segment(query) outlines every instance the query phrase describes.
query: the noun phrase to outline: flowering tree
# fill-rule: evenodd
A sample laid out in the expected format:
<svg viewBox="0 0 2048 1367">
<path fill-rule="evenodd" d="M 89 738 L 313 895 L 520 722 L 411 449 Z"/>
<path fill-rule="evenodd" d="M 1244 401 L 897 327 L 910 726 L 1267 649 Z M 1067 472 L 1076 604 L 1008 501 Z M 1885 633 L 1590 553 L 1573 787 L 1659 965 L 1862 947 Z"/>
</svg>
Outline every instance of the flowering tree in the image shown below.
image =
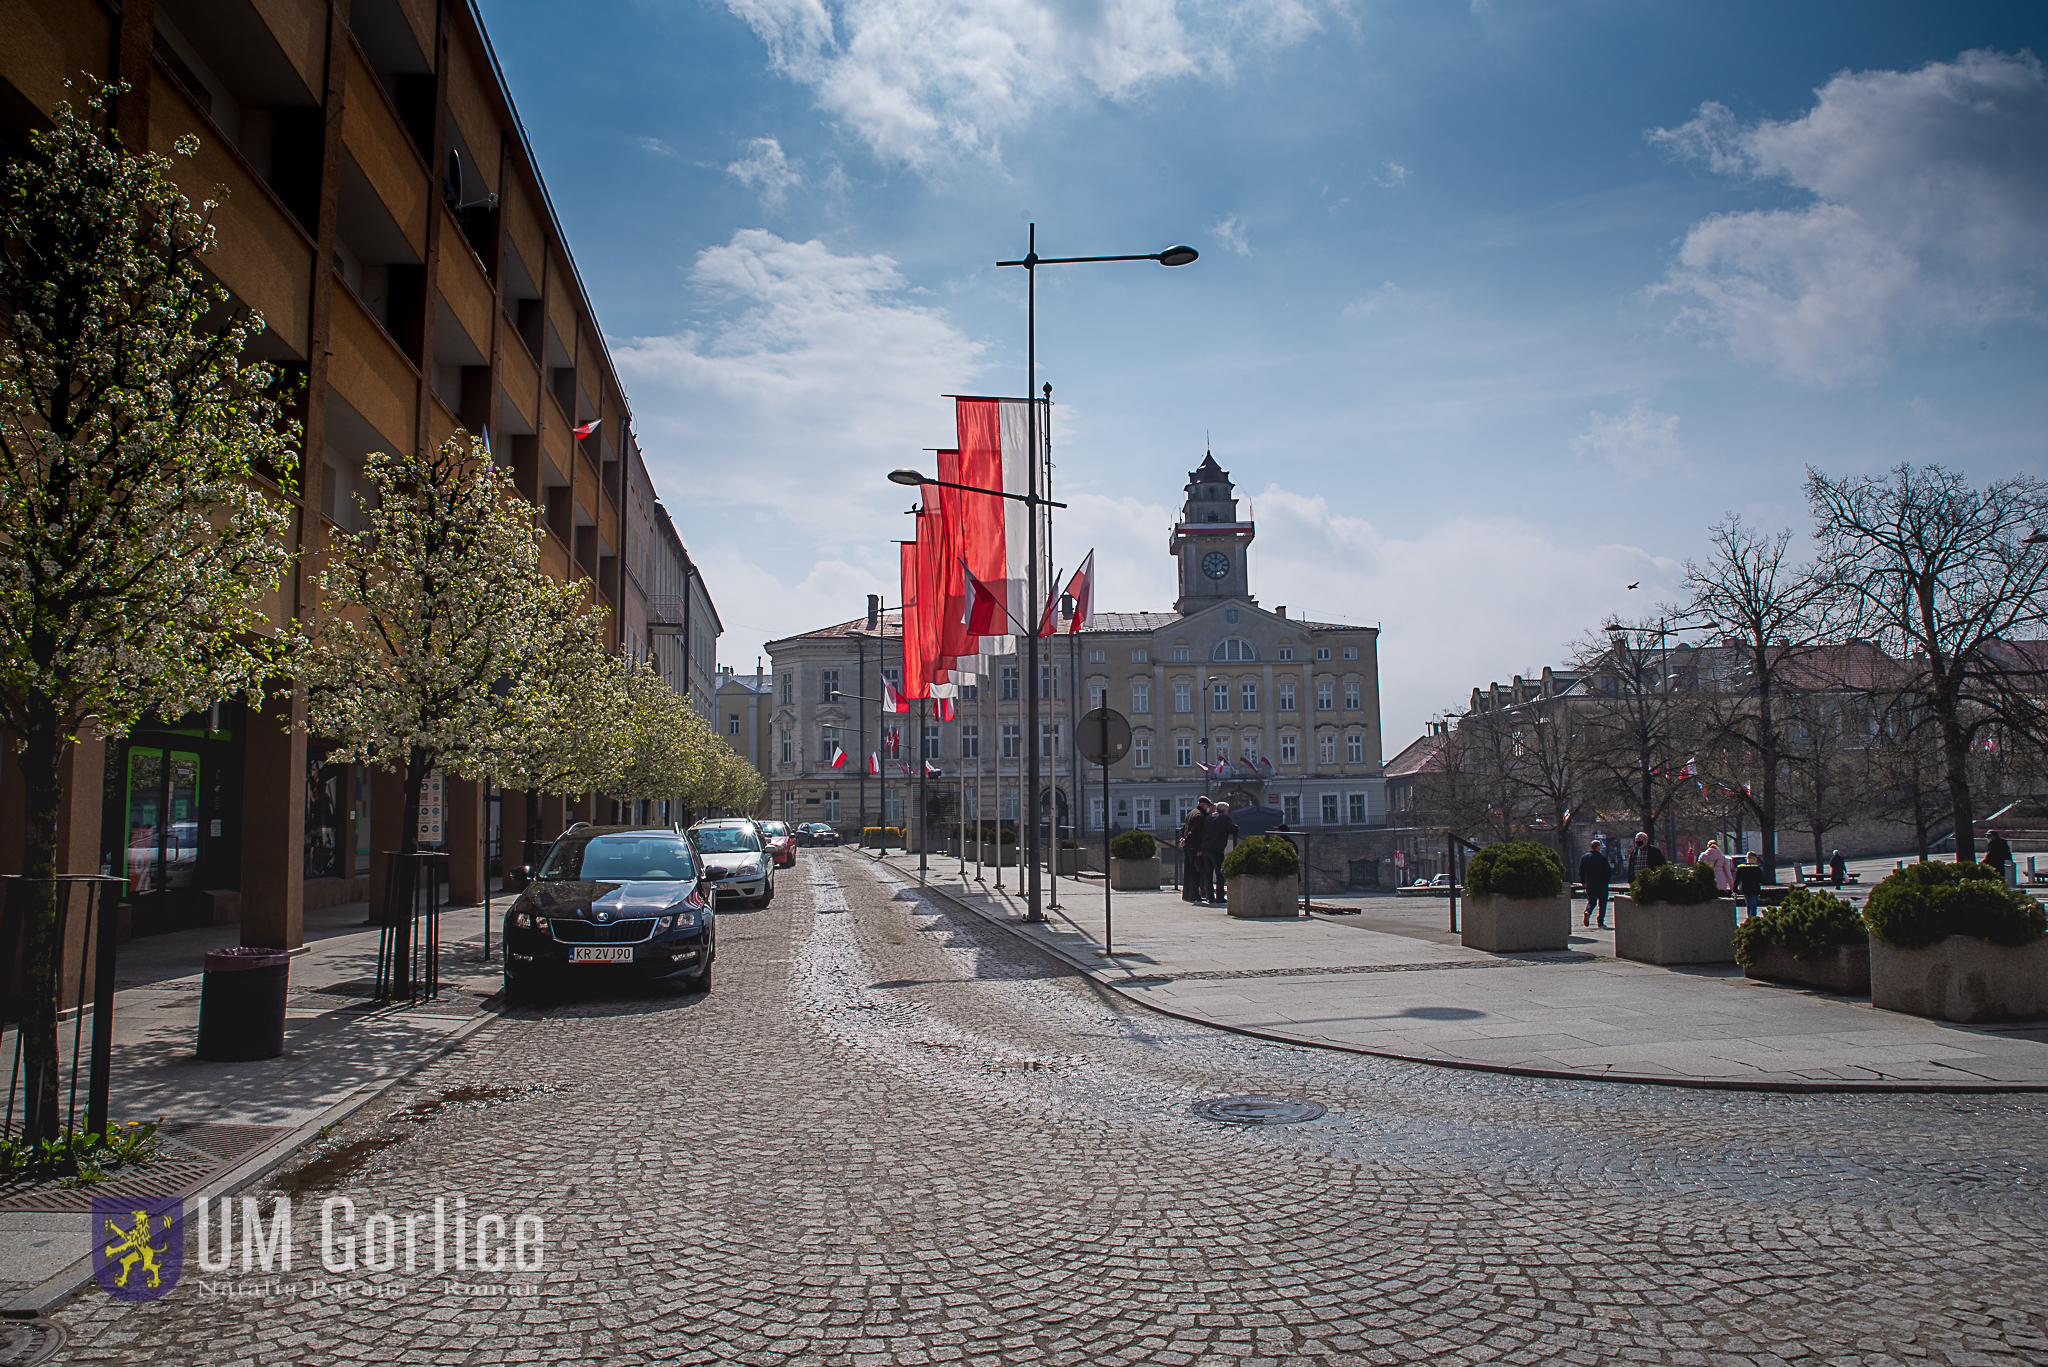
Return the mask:
<svg viewBox="0 0 2048 1367">
<path fill-rule="evenodd" d="M 563 623 L 581 610 L 581 588 L 554 581 L 540 571 L 533 506 L 520 496 L 480 442 L 457 438 L 432 453 L 395 457 L 373 452 L 366 467 L 376 500 L 359 500 L 367 522 L 359 533 L 335 533 L 320 581 L 320 610 L 312 636 L 303 643 L 300 673 L 308 685 L 307 727 L 340 741 L 334 757 L 400 771 L 404 777 L 402 849 L 416 850 L 420 788 L 437 766 L 467 778 L 488 775 L 506 757 L 530 748 L 534 728 L 547 726 L 551 713 L 533 705 L 533 688 L 520 682 L 548 665 Z"/>
<path fill-rule="evenodd" d="M 602 643 L 603 614 L 584 611 L 580 602 L 557 603 L 552 621 L 543 621 L 537 635 L 542 642 L 552 641 L 510 686 L 506 700 L 517 721 L 507 743 L 491 764 L 498 783 L 537 796 L 543 792 L 560 794 L 618 790 L 634 752 L 633 700 L 625 667 Z M 541 831 L 538 801 L 527 802 L 527 840 L 537 840 Z"/>
<path fill-rule="evenodd" d="M 287 481 L 295 470 L 297 429 L 280 409 L 271 368 L 242 359 L 264 321 L 229 309 L 226 291 L 208 283 L 195 259 L 212 248 L 211 202 L 196 210 L 171 181 L 172 160 L 123 152 L 116 137 L 61 103 L 47 131 L 31 134 L 31 151 L 0 172 L 0 720 L 20 741 L 25 794 L 23 870 L 0 942 L 11 945 L 23 917 L 28 999 L 23 1009 L 27 1132 L 53 1136 L 58 1122 L 55 998 L 41 990 L 56 967 L 56 885 L 56 862 L 63 748 L 89 724 L 102 736 L 118 736 L 145 711 L 175 716 L 259 684 L 272 665 L 258 592 L 277 587 L 287 563 L 288 512 L 263 494 L 256 473 Z M 96 117 L 111 90 L 97 88 L 84 102 Z M 189 158 L 199 144 L 187 136 L 176 151 Z"/>
</svg>

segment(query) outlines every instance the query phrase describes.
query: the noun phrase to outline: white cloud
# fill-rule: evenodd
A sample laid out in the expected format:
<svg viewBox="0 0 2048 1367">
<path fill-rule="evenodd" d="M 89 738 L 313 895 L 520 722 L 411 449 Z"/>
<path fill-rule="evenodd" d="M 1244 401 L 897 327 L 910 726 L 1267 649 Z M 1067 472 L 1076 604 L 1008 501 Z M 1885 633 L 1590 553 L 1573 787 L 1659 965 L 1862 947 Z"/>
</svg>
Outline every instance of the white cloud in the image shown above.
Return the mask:
<svg viewBox="0 0 2048 1367">
<path fill-rule="evenodd" d="M 1679 415 L 1655 411 L 1639 398 L 1624 414 L 1610 415 L 1593 409 L 1587 430 L 1572 439 L 1571 448 L 1580 459 L 1603 462 L 1625 477 L 1640 478 L 1684 468 L 1688 464 L 1678 437 Z"/>
<path fill-rule="evenodd" d="M 1251 248 L 1245 235 L 1242 222 L 1237 215 L 1230 215 L 1210 227 L 1210 231 L 1224 246 L 1241 256 L 1251 256 Z"/>
<path fill-rule="evenodd" d="M 1396 188 L 1404 184 L 1410 176 L 1410 171 L 1398 161 L 1388 160 L 1382 171 L 1373 175 L 1374 182 L 1382 188 Z"/>
<path fill-rule="evenodd" d="M 1186 8 L 1170 0 L 893 0 L 726 0 L 732 12 L 750 25 L 768 48 L 771 66 L 815 91 L 819 105 L 885 159 L 923 168 L 949 153 L 993 155 L 1002 136 L 1045 106 L 1098 98 L 1130 100 L 1155 84 L 1188 77 L 1230 78 L 1233 50 L 1292 42 L 1318 26 L 1308 0 L 1230 0 Z"/>
<path fill-rule="evenodd" d="M 1819 90 L 1816 105 L 1800 118 L 1742 126 L 1727 108 L 1711 102 L 1679 128 L 1652 130 L 1652 140 L 1721 174 L 1781 180 L 1815 196 L 1809 207 L 1718 214 L 1692 226 L 1659 292 L 1682 299 L 1681 321 L 1699 326 L 1743 358 L 1806 384 L 1833 385 L 1879 372 L 1899 347 L 2015 319 L 2040 319 L 2037 290 L 2048 275 L 2048 79 L 2035 56 L 1974 51 L 1909 72 L 1842 73 Z"/>
<path fill-rule="evenodd" d="M 650 136 L 641 136 L 638 140 L 640 147 L 645 151 L 662 156 L 673 157 L 677 155 L 673 149 L 661 139 Z"/>
<path fill-rule="evenodd" d="M 789 190 L 803 183 L 803 178 L 795 164 L 787 158 L 777 139 L 772 137 L 758 137 L 749 141 L 746 156 L 728 165 L 726 171 L 744 184 L 757 188 L 764 206 L 778 207 L 783 203 Z"/>
</svg>

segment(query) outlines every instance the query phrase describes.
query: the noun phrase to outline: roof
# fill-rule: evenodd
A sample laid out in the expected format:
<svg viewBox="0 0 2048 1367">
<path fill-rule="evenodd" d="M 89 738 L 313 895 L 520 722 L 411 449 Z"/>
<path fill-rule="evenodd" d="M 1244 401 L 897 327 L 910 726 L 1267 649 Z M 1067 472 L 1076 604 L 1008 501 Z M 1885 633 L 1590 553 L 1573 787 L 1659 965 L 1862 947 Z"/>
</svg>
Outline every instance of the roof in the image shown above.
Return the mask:
<svg viewBox="0 0 2048 1367">
<path fill-rule="evenodd" d="M 1205 452 L 1205 459 L 1189 476 L 1189 483 L 1216 483 L 1228 481 L 1228 476 L 1214 460 L 1213 453 Z"/>
<path fill-rule="evenodd" d="M 1443 752 L 1447 737 L 1445 732 L 1432 732 L 1413 741 L 1383 767 L 1383 777 L 1389 779 L 1442 770 Z"/>
<path fill-rule="evenodd" d="M 775 646 L 794 641 L 825 639 L 850 639 L 863 635 L 879 635 L 900 639 L 902 632 L 902 614 L 900 609 L 885 609 L 880 615 L 879 625 L 870 633 L 865 616 L 847 621 L 793 634 L 767 643 L 767 648 L 772 651 Z"/>
<path fill-rule="evenodd" d="M 1090 625 L 1084 628 L 1082 634 L 1136 632 L 1156 632 L 1183 619 L 1177 612 L 1098 612 L 1094 614 Z"/>
</svg>

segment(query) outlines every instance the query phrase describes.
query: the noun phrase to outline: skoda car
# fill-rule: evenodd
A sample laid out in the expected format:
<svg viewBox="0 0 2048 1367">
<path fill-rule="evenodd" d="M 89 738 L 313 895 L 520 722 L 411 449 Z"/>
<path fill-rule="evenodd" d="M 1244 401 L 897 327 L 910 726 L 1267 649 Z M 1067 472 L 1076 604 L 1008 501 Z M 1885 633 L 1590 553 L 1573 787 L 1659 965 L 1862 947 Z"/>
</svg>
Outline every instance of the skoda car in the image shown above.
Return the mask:
<svg viewBox="0 0 2048 1367">
<path fill-rule="evenodd" d="M 580 824 L 559 838 L 507 913 L 504 928 L 504 984 L 508 1000 L 531 1000 L 567 984 L 620 980 L 686 983 L 703 992 L 711 988 L 716 935 L 709 879 L 714 872 L 697 858 L 690 839 L 676 828 L 598 827 Z"/>
<path fill-rule="evenodd" d="M 775 894 L 771 858 L 755 822 L 747 818 L 726 818 L 704 821 L 690 827 L 689 836 L 707 870 L 708 886 L 718 899 L 750 900 L 755 907 L 769 906 Z"/>
</svg>

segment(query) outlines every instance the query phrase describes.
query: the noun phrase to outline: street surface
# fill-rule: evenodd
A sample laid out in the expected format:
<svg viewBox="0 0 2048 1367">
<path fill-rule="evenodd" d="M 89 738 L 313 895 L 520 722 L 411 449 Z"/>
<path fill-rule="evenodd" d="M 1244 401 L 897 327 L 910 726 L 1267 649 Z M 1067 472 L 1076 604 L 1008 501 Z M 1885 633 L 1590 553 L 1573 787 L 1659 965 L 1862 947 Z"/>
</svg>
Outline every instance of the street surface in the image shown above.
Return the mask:
<svg viewBox="0 0 2048 1367">
<path fill-rule="evenodd" d="M 59 1312 L 66 1361 L 257 1363 L 1323 1364 L 1397 1362 L 2046 1363 L 2048 1101 L 2038 1096 L 1797 1096 L 1723 1093 L 1514 1078 L 1271 1044 L 1160 1017 L 1118 1001 L 984 921 L 928 903 L 898 875 L 849 852 L 805 852 L 771 909 L 720 915 L 717 988 L 708 995 L 612 995 L 506 1014 L 270 1179 L 295 1197 L 291 1272 L 202 1274 L 189 1238 L 182 1282 L 162 1301 L 125 1306 L 93 1287 Z M 322 1272 L 320 1202 L 333 1194 L 401 1216 L 463 1197 L 468 1211 L 544 1217 L 545 1268 L 529 1272 Z M 1313 1100 L 1329 1113 L 1307 1124 L 1251 1128 L 1197 1118 L 1192 1102 L 1246 1094 Z"/>
</svg>

